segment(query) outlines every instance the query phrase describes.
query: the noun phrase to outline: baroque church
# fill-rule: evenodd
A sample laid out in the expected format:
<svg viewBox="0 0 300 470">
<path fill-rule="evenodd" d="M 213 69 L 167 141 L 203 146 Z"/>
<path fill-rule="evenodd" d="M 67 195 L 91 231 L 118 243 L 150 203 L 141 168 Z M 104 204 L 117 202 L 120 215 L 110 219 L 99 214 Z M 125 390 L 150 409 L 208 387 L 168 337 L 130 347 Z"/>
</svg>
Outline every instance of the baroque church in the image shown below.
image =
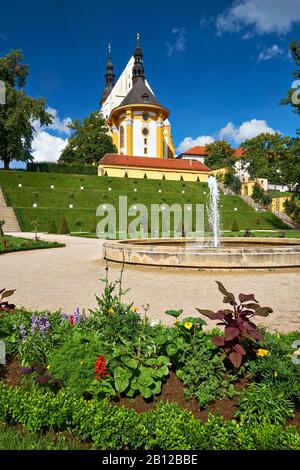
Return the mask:
<svg viewBox="0 0 300 470">
<path fill-rule="evenodd" d="M 99 164 L 99 175 L 107 175 L 111 176 L 179 180 L 177 179 L 206 181 L 209 169 L 203 163 L 192 161 L 175 160 L 175 151 L 172 139 L 171 126 L 168 118 L 170 113 L 168 109 L 159 103 L 146 79 L 139 33 L 137 34 L 136 47 L 133 55 L 118 80 L 115 83 L 115 75 L 111 55 L 111 49 L 109 45 L 105 77 L 105 87 L 100 101 L 102 114 L 106 120 L 110 135 L 119 154 L 106 154 Z"/>
</svg>

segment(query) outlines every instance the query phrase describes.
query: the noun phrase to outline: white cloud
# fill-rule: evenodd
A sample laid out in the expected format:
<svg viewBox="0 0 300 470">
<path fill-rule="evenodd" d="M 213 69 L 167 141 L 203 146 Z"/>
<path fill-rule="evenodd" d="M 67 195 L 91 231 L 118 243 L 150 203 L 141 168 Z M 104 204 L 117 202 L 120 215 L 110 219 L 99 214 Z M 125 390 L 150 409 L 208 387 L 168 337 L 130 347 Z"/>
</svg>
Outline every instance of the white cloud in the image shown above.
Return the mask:
<svg viewBox="0 0 300 470">
<path fill-rule="evenodd" d="M 209 17 L 204 14 L 200 17 L 199 22 L 199 24 L 201 28 L 206 28 L 214 21 L 214 17 Z"/>
<path fill-rule="evenodd" d="M 219 138 L 223 139 L 227 139 L 231 140 L 237 144 L 239 144 L 247 139 L 255 137 L 262 133 L 269 133 L 273 134 L 277 131 L 268 126 L 267 122 L 264 120 L 253 119 L 248 121 L 243 122 L 238 128 L 232 122 L 228 122 L 226 126 L 219 131 Z"/>
<path fill-rule="evenodd" d="M 70 117 L 68 117 L 62 120 L 60 118 L 57 110 L 53 108 L 49 107 L 47 107 L 46 111 L 52 115 L 53 119 L 52 123 L 47 127 L 60 133 L 64 133 L 65 134 L 70 135 L 71 130 L 67 127 L 72 121 Z"/>
<path fill-rule="evenodd" d="M 173 53 L 179 52 L 183 52 L 187 49 L 186 36 L 186 29 L 183 27 L 179 28 L 173 28 L 172 33 L 173 37 L 173 41 L 171 41 L 165 42 L 168 50 L 166 55 L 170 57 Z"/>
<path fill-rule="evenodd" d="M 240 126 L 235 126 L 235 124 L 231 122 L 228 122 L 227 125 L 213 135 L 211 136 L 204 135 L 198 137 L 194 139 L 191 137 L 187 137 L 181 142 L 176 150 L 179 155 L 192 147 L 205 145 L 213 142 L 218 139 L 224 139 L 228 141 L 231 141 L 234 145 L 238 145 L 242 142 L 246 140 L 257 136 L 262 133 L 269 133 L 273 134 L 277 131 L 268 126 L 267 122 L 264 120 L 253 119 L 248 121 L 243 122 Z"/>
<path fill-rule="evenodd" d="M 225 32 L 237 32 L 246 27 L 252 28 L 256 33 L 261 35 L 270 33 L 285 34 L 291 30 L 294 24 L 300 23 L 300 9 L 299 0 L 237 0 L 226 10 L 218 16 L 216 21 L 217 33 L 221 34 Z"/>
<path fill-rule="evenodd" d="M 199 136 L 194 139 L 191 137 L 186 137 L 179 145 L 177 149 L 178 154 L 180 154 L 192 147 L 197 146 L 203 146 L 211 143 L 215 140 L 212 136 L 208 136 L 202 135 L 203 136 Z"/>
<path fill-rule="evenodd" d="M 59 137 L 54 136 L 43 130 L 39 130 L 39 131 L 35 133 L 32 145 L 32 154 L 34 158 L 34 161 L 39 162 L 43 161 L 52 162 L 56 162 L 59 158 L 62 151 L 67 145 L 67 139 L 63 139 Z"/>
<path fill-rule="evenodd" d="M 272 45 L 272 46 L 264 48 L 260 53 L 258 57 L 258 60 L 266 61 L 271 59 L 281 57 L 283 54 L 283 49 L 276 44 Z"/>
</svg>

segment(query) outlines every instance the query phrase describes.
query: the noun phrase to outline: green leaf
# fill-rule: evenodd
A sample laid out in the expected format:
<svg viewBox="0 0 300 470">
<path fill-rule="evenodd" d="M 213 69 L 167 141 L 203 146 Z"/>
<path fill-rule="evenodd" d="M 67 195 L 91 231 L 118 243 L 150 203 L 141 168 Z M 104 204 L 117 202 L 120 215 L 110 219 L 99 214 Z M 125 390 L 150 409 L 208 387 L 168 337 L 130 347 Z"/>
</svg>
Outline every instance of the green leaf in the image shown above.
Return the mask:
<svg viewBox="0 0 300 470">
<path fill-rule="evenodd" d="M 160 356 L 156 359 L 156 362 L 159 364 L 164 364 L 169 365 L 170 363 L 170 361 L 168 357 L 163 355 L 162 355 Z"/>
<path fill-rule="evenodd" d="M 143 397 L 143 398 L 147 399 L 151 397 L 152 395 L 152 390 L 150 388 L 142 386 L 139 387 L 140 392 Z"/>
<path fill-rule="evenodd" d="M 183 312 L 183 310 L 167 310 L 169 311 L 165 311 L 165 314 L 178 318 Z"/>
<path fill-rule="evenodd" d="M 138 366 L 138 365 L 137 361 L 133 358 L 131 358 L 127 356 L 126 356 L 121 359 L 124 364 L 128 367 L 132 369 L 136 369 Z"/>
<path fill-rule="evenodd" d="M 132 376 L 132 372 L 126 369 L 119 367 L 117 367 L 114 372 L 115 386 L 116 390 L 120 393 L 124 392 L 128 386 L 129 384 L 129 380 Z"/>
</svg>

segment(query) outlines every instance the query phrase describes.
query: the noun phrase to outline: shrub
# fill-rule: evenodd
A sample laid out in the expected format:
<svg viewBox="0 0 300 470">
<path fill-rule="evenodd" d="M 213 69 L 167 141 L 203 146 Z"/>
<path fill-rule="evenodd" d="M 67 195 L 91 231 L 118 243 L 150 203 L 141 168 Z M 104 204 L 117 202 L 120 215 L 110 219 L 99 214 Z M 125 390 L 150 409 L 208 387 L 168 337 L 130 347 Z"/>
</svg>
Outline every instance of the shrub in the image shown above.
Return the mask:
<svg viewBox="0 0 300 470">
<path fill-rule="evenodd" d="M 57 227 L 54 219 L 52 219 L 49 225 L 48 233 L 51 234 L 56 234 L 58 233 L 58 229 Z"/>
<path fill-rule="evenodd" d="M 240 230 L 239 226 L 236 219 L 234 219 L 231 230 L 233 232 L 239 232 Z"/>
<path fill-rule="evenodd" d="M 68 223 L 65 217 L 63 217 L 59 230 L 59 234 L 70 234 L 70 232 L 69 228 Z"/>
<path fill-rule="evenodd" d="M 77 164 L 63 164 L 59 163 L 59 164 L 51 162 L 42 162 L 38 163 L 32 162 L 34 163 L 27 163 L 27 171 L 34 172 L 58 173 L 75 174 L 98 175 L 98 170 L 97 166 L 93 165 Z"/>
<path fill-rule="evenodd" d="M 15 310 L 15 306 L 14 304 L 10 304 L 7 300 L 2 300 L 5 299 L 6 299 L 14 294 L 15 290 L 7 290 L 6 288 L 2 288 L 1 290 L 0 288 L 0 312 L 11 312 Z"/>
<path fill-rule="evenodd" d="M 237 177 L 230 172 L 224 175 L 224 184 L 227 188 L 228 187 L 237 194 L 240 194 L 241 190 L 241 183 L 238 177 Z"/>
<path fill-rule="evenodd" d="M 291 418 L 294 417 L 294 407 L 292 402 L 286 395 L 284 391 L 280 391 L 277 387 L 271 387 L 267 384 L 263 383 L 264 384 L 251 384 L 241 393 L 239 403 L 239 409 L 236 415 L 245 422 L 251 424 L 265 423 L 272 424 L 283 424 L 287 418 Z"/>
</svg>

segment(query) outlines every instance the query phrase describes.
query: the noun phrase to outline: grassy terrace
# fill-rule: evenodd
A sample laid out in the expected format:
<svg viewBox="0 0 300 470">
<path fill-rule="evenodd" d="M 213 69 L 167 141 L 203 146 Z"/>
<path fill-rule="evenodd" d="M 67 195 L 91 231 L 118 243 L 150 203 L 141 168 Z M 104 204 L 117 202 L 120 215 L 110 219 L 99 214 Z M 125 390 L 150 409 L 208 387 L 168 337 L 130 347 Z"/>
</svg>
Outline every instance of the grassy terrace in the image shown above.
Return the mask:
<svg viewBox="0 0 300 470">
<path fill-rule="evenodd" d="M 1 238 L 0 239 L 0 254 L 11 252 L 23 251 L 39 249 L 55 248 L 60 247 L 64 247 L 65 245 L 61 243 L 44 241 L 42 240 L 37 240 L 39 241 L 19 237 L 11 236 L 6 236 Z"/>
<path fill-rule="evenodd" d="M 32 220 L 40 219 L 39 231 L 48 231 L 51 220 L 55 220 L 58 226 L 65 215 L 71 231 L 79 231 L 75 221 L 82 220 L 82 232 L 94 231 L 96 208 L 101 204 L 112 204 L 118 208 L 119 196 L 128 196 L 128 206 L 137 203 L 145 204 L 148 208 L 152 204 L 202 204 L 206 205 L 208 201 L 208 186 L 203 183 L 196 183 L 148 180 L 138 180 L 127 178 L 116 178 L 80 175 L 50 174 L 0 170 L 0 183 L 9 204 L 15 208 L 22 230 L 27 231 L 33 231 Z M 270 212 L 257 213 L 251 208 L 238 196 L 226 196 L 222 194 L 220 200 L 220 207 L 223 230 L 230 230 L 235 218 L 241 231 L 247 228 L 265 230 L 283 229 L 285 225 Z M 33 208 L 33 203 L 37 203 L 38 208 Z M 74 205 L 72 209 L 68 208 L 70 204 Z M 52 184 L 55 189 L 50 189 Z M 19 183 L 23 187 L 18 187 Z"/>
</svg>

